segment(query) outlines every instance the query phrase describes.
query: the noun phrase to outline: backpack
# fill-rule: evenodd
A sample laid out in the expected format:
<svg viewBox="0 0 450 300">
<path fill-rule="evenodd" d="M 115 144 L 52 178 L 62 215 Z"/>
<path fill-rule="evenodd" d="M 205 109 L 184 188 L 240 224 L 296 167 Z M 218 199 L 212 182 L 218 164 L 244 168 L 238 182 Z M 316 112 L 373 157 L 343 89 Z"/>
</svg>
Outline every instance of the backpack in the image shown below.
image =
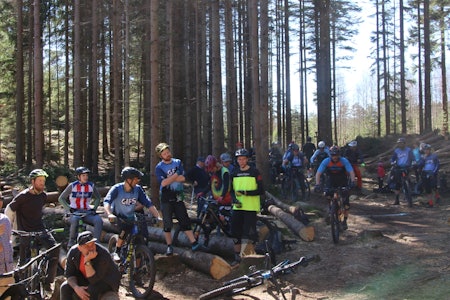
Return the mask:
<svg viewBox="0 0 450 300">
<path fill-rule="evenodd" d="M 257 243 L 255 247 L 255 252 L 258 254 L 265 254 L 267 250 L 266 248 L 265 241 L 266 240 L 268 241 L 269 251 L 275 254 L 279 254 L 286 250 L 285 244 L 283 240 L 281 231 L 277 225 L 272 221 L 264 221 L 263 225 L 267 226 L 269 231 L 265 239 Z"/>
</svg>

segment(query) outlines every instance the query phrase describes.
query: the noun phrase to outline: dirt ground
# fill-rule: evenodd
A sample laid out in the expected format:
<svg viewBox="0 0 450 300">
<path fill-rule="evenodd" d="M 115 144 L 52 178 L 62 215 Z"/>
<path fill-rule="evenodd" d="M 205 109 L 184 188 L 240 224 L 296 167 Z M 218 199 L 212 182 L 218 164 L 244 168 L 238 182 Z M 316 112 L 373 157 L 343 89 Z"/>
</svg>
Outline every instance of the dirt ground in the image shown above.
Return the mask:
<svg viewBox="0 0 450 300">
<path fill-rule="evenodd" d="M 420 203 L 424 198 L 419 196 L 414 199 L 414 206 L 410 209 L 404 201 L 398 206 L 393 205 L 394 194 L 377 194 L 372 192 L 373 185 L 365 183 L 363 194 L 351 196 L 351 213 L 348 224 L 349 228 L 341 237 L 340 241 L 337 245 L 333 244 L 329 227 L 318 213 L 312 217 L 312 224 L 315 228 L 315 239 L 311 242 L 298 241 L 292 250 L 278 256 L 279 259 L 287 258 L 294 260 L 305 255 L 319 255 L 321 260 L 299 268 L 296 273 L 284 276 L 287 291 L 291 289 L 300 293 L 295 299 L 450 299 L 450 257 L 449 253 L 450 237 L 450 199 L 446 193 L 442 195 L 441 205 L 430 209 L 423 207 Z M 201 273 L 192 270 L 181 265 L 176 272 L 163 276 L 158 274 L 153 294 L 147 299 L 196 299 L 201 294 L 221 285 L 223 280 L 215 280 Z M 228 299 L 283 299 L 280 295 L 272 294 L 269 286 L 261 286 Z M 326 205 L 325 199 L 314 195 L 308 204 L 323 212 Z M 121 299 L 134 299 L 128 295 L 121 288 Z M 291 299 L 291 293 L 287 293 L 287 299 Z"/>
</svg>

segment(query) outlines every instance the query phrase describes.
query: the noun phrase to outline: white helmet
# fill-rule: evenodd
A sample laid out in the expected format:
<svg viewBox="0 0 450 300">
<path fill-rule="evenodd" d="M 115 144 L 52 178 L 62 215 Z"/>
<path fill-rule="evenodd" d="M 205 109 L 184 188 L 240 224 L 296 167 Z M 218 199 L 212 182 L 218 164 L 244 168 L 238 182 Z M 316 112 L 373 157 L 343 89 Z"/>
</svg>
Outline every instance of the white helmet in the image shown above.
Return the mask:
<svg viewBox="0 0 450 300">
<path fill-rule="evenodd" d="M 352 141 L 347 145 L 351 147 L 356 147 L 357 146 L 357 142 L 358 141 L 354 140 Z"/>
<path fill-rule="evenodd" d="M 321 148 L 325 148 L 325 144 L 326 145 L 324 141 L 320 141 L 318 144 L 318 147 Z"/>
</svg>

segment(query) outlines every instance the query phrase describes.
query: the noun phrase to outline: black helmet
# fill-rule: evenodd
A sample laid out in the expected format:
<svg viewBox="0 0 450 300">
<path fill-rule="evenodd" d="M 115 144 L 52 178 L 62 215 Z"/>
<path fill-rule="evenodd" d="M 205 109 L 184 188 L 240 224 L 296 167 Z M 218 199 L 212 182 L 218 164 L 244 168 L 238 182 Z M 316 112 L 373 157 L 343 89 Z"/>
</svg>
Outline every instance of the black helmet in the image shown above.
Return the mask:
<svg viewBox="0 0 450 300">
<path fill-rule="evenodd" d="M 75 171 L 77 176 L 83 174 L 90 173 L 90 170 L 87 168 L 82 166 L 77 168 L 76 169 Z"/>
<path fill-rule="evenodd" d="M 292 144 L 291 149 L 295 151 L 299 150 L 300 149 L 298 144 L 294 144 L 296 143 Z"/>
<path fill-rule="evenodd" d="M 130 179 L 139 178 L 140 180 L 143 176 L 143 173 L 133 167 L 126 167 L 122 170 L 121 175 L 121 176 L 123 180 Z"/>
<path fill-rule="evenodd" d="M 332 146 L 329 151 L 330 151 L 330 156 L 333 155 L 338 155 L 340 154 L 340 150 L 338 146 Z"/>
<path fill-rule="evenodd" d="M 245 156 L 248 157 L 249 155 L 248 151 L 244 148 L 243 148 L 236 150 L 235 155 L 235 157 L 241 156 Z"/>
<path fill-rule="evenodd" d="M 35 169 L 30 172 L 29 177 L 31 179 L 35 179 L 37 177 L 42 177 L 40 176 L 47 177 L 48 177 L 48 174 L 42 169 Z"/>
</svg>

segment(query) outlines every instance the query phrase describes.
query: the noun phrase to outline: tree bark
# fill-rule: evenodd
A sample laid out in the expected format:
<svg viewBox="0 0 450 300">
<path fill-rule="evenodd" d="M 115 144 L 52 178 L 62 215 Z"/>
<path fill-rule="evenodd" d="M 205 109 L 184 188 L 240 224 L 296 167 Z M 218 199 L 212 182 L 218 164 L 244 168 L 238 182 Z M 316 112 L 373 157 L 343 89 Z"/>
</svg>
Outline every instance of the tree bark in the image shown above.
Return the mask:
<svg viewBox="0 0 450 300">
<path fill-rule="evenodd" d="M 305 241 L 310 241 L 314 240 L 314 227 L 305 225 L 299 221 L 294 218 L 291 214 L 285 212 L 280 208 L 274 205 L 270 205 L 267 210 L 273 215 L 279 219 L 295 234 Z"/>
</svg>

